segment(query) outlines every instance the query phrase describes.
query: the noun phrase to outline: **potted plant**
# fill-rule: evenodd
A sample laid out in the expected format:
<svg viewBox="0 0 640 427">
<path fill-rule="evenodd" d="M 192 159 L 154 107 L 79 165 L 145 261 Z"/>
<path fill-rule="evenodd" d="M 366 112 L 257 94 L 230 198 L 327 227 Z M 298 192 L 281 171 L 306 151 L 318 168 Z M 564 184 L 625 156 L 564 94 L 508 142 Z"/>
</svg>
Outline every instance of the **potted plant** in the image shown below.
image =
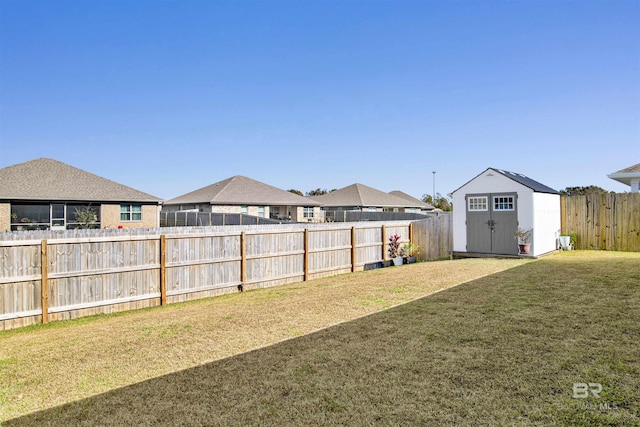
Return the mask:
<svg viewBox="0 0 640 427">
<path fill-rule="evenodd" d="M 559 240 L 560 248 L 563 250 L 571 250 L 575 247 L 576 239 L 576 233 L 568 233 L 570 234 L 565 233 L 560 235 Z"/>
<path fill-rule="evenodd" d="M 415 257 L 419 252 L 419 247 L 412 243 L 407 243 L 401 246 L 400 253 L 403 258 L 404 263 L 413 263 L 417 261 Z"/>
<path fill-rule="evenodd" d="M 526 230 L 518 227 L 515 237 L 517 239 L 519 248 L 519 254 L 530 254 L 530 242 L 532 235 L 533 228 Z"/>
<path fill-rule="evenodd" d="M 397 233 L 389 236 L 389 247 L 388 252 L 391 259 L 392 259 L 395 266 L 402 265 L 403 261 L 402 257 L 400 254 L 400 245 L 399 241 L 400 237 Z"/>
</svg>

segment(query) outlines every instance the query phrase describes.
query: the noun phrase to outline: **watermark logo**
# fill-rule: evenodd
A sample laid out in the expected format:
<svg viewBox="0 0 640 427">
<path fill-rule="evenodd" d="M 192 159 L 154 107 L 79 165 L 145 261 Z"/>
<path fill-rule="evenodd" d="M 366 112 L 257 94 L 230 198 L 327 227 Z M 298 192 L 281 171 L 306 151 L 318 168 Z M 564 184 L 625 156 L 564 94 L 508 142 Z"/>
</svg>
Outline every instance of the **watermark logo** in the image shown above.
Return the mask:
<svg viewBox="0 0 640 427">
<path fill-rule="evenodd" d="M 603 387 L 601 383 L 591 383 L 575 382 L 573 385 L 573 399 L 586 399 L 590 398 L 601 399 L 600 395 L 603 391 Z M 601 400 L 580 400 L 578 404 L 577 409 L 592 411 L 617 411 L 626 406 L 627 405 L 615 402 L 604 402 Z"/>
<path fill-rule="evenodd" d="M 602 385 L 599 383 L 586 383 L 578 382 L 573 384 L 573 399 L 582 399 L 587 398 L 591 395 L 598 399 L 600 398 L 600 394 L 602 391 Z"/>
</svg>

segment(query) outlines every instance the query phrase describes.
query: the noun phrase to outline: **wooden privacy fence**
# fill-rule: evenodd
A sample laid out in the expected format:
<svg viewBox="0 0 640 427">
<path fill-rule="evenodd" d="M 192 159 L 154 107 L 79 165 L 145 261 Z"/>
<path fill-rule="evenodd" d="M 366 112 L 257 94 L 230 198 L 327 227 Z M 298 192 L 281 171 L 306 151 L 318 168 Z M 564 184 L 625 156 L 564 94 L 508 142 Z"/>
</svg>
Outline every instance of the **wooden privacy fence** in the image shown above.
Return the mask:
<svg viewBox="0 0 640 427">
<path fill-rule="evenodd" d="M 640 196 L 636 193 L 611 193 L 602 195 L 561 196 L 561 233 L 566 234 L 576 233 L 576 249 L 587 249 L 625 251 L 640 251 Z"/>
<path fill-rule="evenodd" d="M 451 222 L 448 214 L 411 224 L 406 222 L 271 226 L 263 226 L 154 229 L 134 233 L 94 230 L 79 237 L 59 237 L 44 231 L 41 239 L 22 239 L 0 235 L 0 330 L 31 324 L 173 303 L 255 288 L 265 287 L 378 267 L 388 260 L 388 236 L 398 233 L 402 244 L 413 240 L 421 246 L 420 259 L 440 259 L 451 251 Z"/>
<path fill-rule="evenodd" d="M 453 250 L 452 215 L 450 212 L 443 212 L 436 215 L 431 215 L 426 219 L 412 223 L 412 242 L 418 245 L 420 252 L 417 258 L 422 261 L 450 258 Z"/>
</svg>

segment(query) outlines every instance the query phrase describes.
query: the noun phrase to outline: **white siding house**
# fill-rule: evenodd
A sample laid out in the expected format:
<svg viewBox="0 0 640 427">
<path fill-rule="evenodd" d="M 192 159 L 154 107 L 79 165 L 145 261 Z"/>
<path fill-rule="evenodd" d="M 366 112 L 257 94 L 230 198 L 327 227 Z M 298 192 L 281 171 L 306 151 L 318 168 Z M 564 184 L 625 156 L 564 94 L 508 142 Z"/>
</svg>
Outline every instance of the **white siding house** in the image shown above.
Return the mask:
<svg viewBox="0 0 640 427">
<path fill-rule="evenodd" d="M 556 250 L 560 227 L 560 197 L 557 191 L 521 174 L 494 168 L 489 168 L 453 192 L 454 252 L 461 253 L 473 253 L 503 255 L 518 255 L 518 243 L 515 235 L 518 228 L 526 230 L 532 229 L 531 250 L 528 256 L 538 256 Z"/>
</svg>

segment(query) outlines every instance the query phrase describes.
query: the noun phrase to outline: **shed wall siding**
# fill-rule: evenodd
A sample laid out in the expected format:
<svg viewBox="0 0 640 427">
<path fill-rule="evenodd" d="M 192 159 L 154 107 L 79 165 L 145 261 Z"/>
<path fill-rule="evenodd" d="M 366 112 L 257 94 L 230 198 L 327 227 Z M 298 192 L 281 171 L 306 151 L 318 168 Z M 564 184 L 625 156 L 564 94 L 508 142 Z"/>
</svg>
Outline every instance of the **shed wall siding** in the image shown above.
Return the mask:
<svg viewBox="0 0 640 427">
<path fill-rule="evenodd" d="M 533 239 L 532 252 L 534 256 L 541 255 L 556 250 L 557 246 L 557 240 L 561 226 L 560 195 L 541 193 L 533 193 L 534 206 Z"/>
</svg>

